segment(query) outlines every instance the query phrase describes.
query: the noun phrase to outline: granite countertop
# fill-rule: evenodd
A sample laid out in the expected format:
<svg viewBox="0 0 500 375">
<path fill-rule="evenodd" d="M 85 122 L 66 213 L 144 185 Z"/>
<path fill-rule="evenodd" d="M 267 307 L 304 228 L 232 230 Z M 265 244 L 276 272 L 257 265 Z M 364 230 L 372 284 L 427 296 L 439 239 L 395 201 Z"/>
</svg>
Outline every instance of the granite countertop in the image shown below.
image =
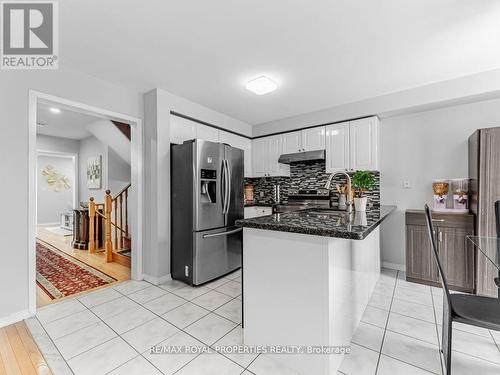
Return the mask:
<svg viewBox="0 0 500 375">
<path fill-rule="evenodd" d="M 338 211 L 332 210 L 325 212 L 319 209 L 310 209 L 281 214 L 276 214 L 265 216 L 240 220 L 236 221 L 236 225 L 242 227 L 266 230 L 287 232 L 348 239 L 361 240 L 368 236 L 397 206 L 383 206 L 376 208 L 370 208 L 365 212 L 353 212 L 351 220 L 349 220 L 349 214 L 344 211 Z"/>
</svg>

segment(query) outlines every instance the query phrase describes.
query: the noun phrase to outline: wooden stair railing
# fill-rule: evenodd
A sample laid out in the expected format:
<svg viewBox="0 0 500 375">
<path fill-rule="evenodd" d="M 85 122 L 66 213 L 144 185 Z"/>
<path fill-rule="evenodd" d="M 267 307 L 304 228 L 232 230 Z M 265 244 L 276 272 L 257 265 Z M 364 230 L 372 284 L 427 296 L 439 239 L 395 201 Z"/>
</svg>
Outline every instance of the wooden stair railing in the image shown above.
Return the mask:
<svg viewBox="0 0 500 375">
<path fill-rule="evenodd" d="M 96 203 L 93 197 L 90 198 L 89 205 L 89 253 L 94 253 L 101 250 L 105 251 L 107 262 L 116 262 L 130 266 L 130 258 L 121 254 L 124 251 L 130 251 L 131 247 L 131 240 L 129 232 L 128 217 L 128 194 L 131 184 L 127 184 L 113 199 L 110 190 L 107 190 L 104 198 L 105 203 Z M 102 248 L 99 243 L 99 233 L 101 224 L 104 223 L 104 236 Z M 114 222 L 112 219 L 114 215 Z"/>
</svg>

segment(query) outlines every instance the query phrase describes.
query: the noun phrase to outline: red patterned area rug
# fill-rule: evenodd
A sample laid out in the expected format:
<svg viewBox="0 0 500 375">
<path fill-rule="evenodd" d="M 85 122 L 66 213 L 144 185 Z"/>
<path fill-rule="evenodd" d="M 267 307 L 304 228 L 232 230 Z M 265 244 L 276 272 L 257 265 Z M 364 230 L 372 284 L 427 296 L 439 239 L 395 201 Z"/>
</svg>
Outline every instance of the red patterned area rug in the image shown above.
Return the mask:
<svg viewBox="0 0 500 375">
<path fill-rule="evenodd" d="M 68 296 L 101 286 L 111 283 L 117 280 L 67 254 L 51 245 L 41 240 L 37 239 L 36 246 L 36 277 L 37 283 L 52 299 L 56 299 Z"/>
</svg>

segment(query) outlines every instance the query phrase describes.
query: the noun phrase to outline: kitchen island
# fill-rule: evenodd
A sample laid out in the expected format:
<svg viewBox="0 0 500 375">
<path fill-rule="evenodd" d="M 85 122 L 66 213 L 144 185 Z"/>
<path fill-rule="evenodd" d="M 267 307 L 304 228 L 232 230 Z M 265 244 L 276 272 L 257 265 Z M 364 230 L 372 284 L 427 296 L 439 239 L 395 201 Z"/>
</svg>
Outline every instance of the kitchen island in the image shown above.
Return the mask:
<svg viewBox="0 0 500 375">
<path fill-rule="evenodd" d="M 367 305 L 380 274 L 380 223 L 394 210 L 395 206 L 384 206 L 366 211 L 350 214 L 342 211 L 311 209 L 283 214 L 278 214 L 237 221 L 237 225 L 244 227 L 243 242 L 243 284 L 244 336 L 246 346 L 296 346 L 301 348 L 299 353 L 289 354 L 271 353 L 272 357 L 304 375 L 322 375 L 335 374 L 343 358 L 344 348 L 348 348 L 353 334 Z M 305 354 L 314 347 L 318 351 L 333 350 L 334 354 Z"/>
</svg>

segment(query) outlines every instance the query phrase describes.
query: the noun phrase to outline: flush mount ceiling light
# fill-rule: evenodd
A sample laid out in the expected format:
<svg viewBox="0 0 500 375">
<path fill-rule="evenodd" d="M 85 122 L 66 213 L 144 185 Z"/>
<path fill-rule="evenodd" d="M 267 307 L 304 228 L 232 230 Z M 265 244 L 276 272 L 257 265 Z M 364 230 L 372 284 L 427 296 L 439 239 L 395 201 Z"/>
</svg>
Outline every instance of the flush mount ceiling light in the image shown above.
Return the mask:
<svg viewBox="0 0 500 375">
<path fill-rule="evenodd" d="M 50 111 L 53 113 L 57 114 L 61 113 L 61 110 L 58 108 L 53 107 L 49 109 L 51 110 Z"/>
<path fill-rule="evenodd" d="M 277 89 L 278 86 L 277 83 L 268 77 L 263 75 L 247 82 L 245 87 L 250 91 L 258 95 L 263 95 L 271 92 Z"/>
</svg>

